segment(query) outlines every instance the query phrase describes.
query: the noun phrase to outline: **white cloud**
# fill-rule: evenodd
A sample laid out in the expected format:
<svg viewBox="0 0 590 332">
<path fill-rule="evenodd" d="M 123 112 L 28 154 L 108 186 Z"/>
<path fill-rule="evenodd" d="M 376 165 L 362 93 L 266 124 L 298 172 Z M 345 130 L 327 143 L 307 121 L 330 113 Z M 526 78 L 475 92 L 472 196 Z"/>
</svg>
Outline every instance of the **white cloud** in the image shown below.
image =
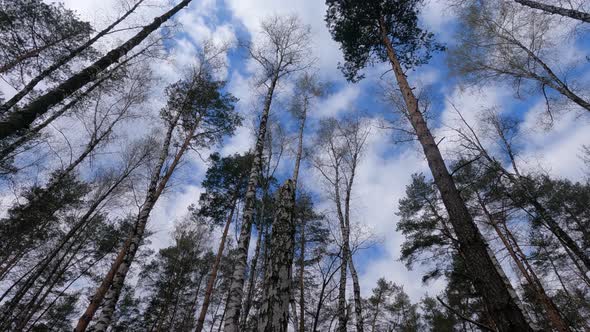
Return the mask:
<svg viewBox="0 0 590 332">
<path fill-rule="evenodd" d="M 318 102 L 313 113 L 310 115 L 317 118 L 326 117 L 332 117 L 340 115 L 343 113 L 354 111 L 353 106 L 360 94 L 361 89 L 359 85 L 348 84 L 335 93 L 330 95 L 326 98 Z"/>
</svg>

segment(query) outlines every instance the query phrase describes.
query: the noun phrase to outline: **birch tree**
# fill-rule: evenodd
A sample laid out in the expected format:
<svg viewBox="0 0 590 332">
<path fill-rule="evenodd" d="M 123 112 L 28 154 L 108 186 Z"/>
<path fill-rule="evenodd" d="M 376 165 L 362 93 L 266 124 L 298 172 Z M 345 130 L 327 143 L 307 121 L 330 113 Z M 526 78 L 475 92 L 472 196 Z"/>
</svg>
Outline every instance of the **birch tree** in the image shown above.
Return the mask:
<svg viewBox="0 0 590 332">
<path fill-rule="evenodd" d="M 247 263 L 248 249 L 251 235 L 251 231 L 256 195 L 256 190 L 259 184 L 259 174 L 262 168 L 262 156 L 269 115 L 273 98 L 278 82 L 293 73 L 307 68 L 310 62 L 309 45 L 309 27 L 303 26 L 297 17 L 271 17 L 261 22 L 261 37 L 251 46 L 247 47 L 250 57 L 260 66 L 262 71 L 260 81 L 267 89 L 256 137 L 256 142 L 253 151 L 253 162 L 245 198 L 244 209 L 237 251 L 236 262 L 225 321 L 224 332 L 238 332 L 240 315 L 243 297 L 244 277 Z"/>
<path fill-rule="evenodd" d="M 459 7 L 459 16 L 464 27 L 457 35 L 459 43 L 449 51 L 449 65 L 470 84 L 483 85 L 490 81 L 501 82 L 512 82 L 518 96 L 527 90 L 538 91 L 544 97 L 549 115 L 551 117 L 553 100 L 560 95 L 586 111 L 590 111 L 590 105 L 587 90 L 579 80 L 571 77 L 574 69 L 583 63 L 584 59 L 561 62 L 557 55 L 564 50 L 556 48 L 558 39 L 563 37 L 557 30 L 562 24 L 546 15 L 527 10 L 512 2 L 499 1 L 495 2 L 471 2 Z"/>
<path fill-rule="evenodd" d="M 159 155 L 153 169 L 143 204 L 141 205 L 134 228 L 93 297 L 85 312 L 81 317 L 76 328 L 77 332 L 85 330 L 103 299 L 105 303 L 93 331 L 105 331 L 110 324 L 111 319 L 128 271 L 144 235 L 145 229 L 150 213 L 184 155 L 189 148 L 199 149 L 217 144 L 226 135 L 231 134 L 240 122 L 240 118 L 234 111 L 233 105 L 235 98 L 231 95 L 220 91 L 225 83 L 212 79 L 210 57 L 206 55 L 210 51 L 215 57 L 221 53 L 206 49 L 202 54 L 200 64 L 189 77 L 170 86 L 167 90 L 168 102 L 161 115 L 167 128 Z M 171 160 L 166 165 L 173 146 L 173 141 L 176 137 L 179 141 L 177 151 L 173 152 Z"/>
<path fill-rule="evenodd" d="M 362 155 L 369 132 L 368 124 L 357 118 L 338 120 L 332 118 L 322 121 L 315 146 L 320 147 L 313 161 L 313 165 L 319 172 L 326 182 L 326 187 L 330 198 L 335 205 L 336 217 L 339 223 L 342 253 L 340 268 L 340 278 L 338 307 L 339 323 L 338 327 L 339 331 L 346 331 L 346 296 L 347 270 L 350 269 L 353 282 L 356 322 L 357 329 L 362 332 L 363 326 L 362 302 L 360 296 L 360 286 L 352 256 L 351 233 L 351 204 L 352 194 L 355 177 Z"/>
<path fill-rule="evenodd" d="M 563 16 L 582 21 L 586 23 L 590 23 L 590 14 L 582 10 L 578 10 L 581 8 L 574 7 L 570 1 L 570 7 L 553 5 L 549 3 L 545 3 L 540 1 L 526 0 L 513 0 L 519 4 L 534 9 L 543 11 L 550 14 L 554 14 Z"/>
<path fill-rule="evenodd" d="M 69 78 L 33 100 L 26 105 L 13 110 L 9 113 L 5 115 L 0 123 L 0 141 L 14 135 L 19 136 L 23 135 L 23 131 L 27 129 L 38 117 L 47 113 L 49 109 L 58 104 L 87 84 L 93 81 L 97 78 L 97 74 L 105 70 L 123 57 L 143 41 L 176 13 L 189 4 L 191 0 L 183 0 L 164 14 L 155 18 L 151 24 L 145 26 L 134 36 L 118 47 L 112 50 L 89 66 L 83 69 Z M 9 103 L 10 108 L 14 106 Z"/>
</svg>

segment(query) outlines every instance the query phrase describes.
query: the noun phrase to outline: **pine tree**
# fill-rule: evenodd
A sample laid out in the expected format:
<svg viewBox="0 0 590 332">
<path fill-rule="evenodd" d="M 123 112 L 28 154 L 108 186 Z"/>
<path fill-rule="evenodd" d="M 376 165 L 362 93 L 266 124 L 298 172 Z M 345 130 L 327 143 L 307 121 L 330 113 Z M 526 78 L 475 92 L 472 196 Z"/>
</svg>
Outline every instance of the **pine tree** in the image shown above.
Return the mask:
<svg viewBox="0 0 590 332">
<path fill-rule="evenodd" d="M 503 272 L 490 254 L 490 249 L 477 228 L 451 176 L 446 167 L 445 162 L 419 108 L 418 101 L 411 88 L 404 71 L 426 62 L 430 57 L 432 52 L 443 48 L 434 42 L 432 34 L 422 30 L 418 25 L 418 0 L 351 2 L 339 0 L 327 0 L 328 9 L 326 21 L 334 39 L 341 44 L 346 63 L 341 67 L 348 79 L 353 81 L 363 77 L 358 74 L 361 69 L 374 60 L 390 62 L 405 103 L 407 118 L 414 129 L 440 192 L 458 240 L 460 253 L 469 266 L 476 288 L 482 295 L 500 331 L 530 331 L 531 329 L 521 309 L 512 297 L 510 286 L 506 284 Z"/>
</svg>

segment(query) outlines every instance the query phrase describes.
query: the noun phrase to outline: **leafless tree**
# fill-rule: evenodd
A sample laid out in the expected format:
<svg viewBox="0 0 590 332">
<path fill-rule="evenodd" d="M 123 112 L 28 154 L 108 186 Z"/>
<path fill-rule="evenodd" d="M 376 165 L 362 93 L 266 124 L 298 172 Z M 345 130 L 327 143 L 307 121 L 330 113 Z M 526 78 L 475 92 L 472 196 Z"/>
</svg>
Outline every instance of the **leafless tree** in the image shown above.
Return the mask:
<svg viewBox="0 0 590 332">
<path fill-rule="evenodd" d="M 458 35 L 458 44 L 450 50 L 449 63 L 453 70 L 464 77 L 466 82 L 483 85 L 491 81 L 512 81 L 518 96 L 526 89 L 540 91 L 545 99 L 549 116 L 553 116 L 551 105 L 556 96 L 551 90 L 561 95 L 589 112 L 590 104 L 586 89 L 572 73 L 581 60 L 564 59 L 560 64 L 560 53 L 564 51 L 556 46 L 556 32 L 561 24 L 550 17 L 524 8 L 511 1 L 502 0 L 491 2 L 468 2 L 459 8 L 461 23 L 466 26 Z"/>
<path fill-rule="evenodd" d="M 303 25 L 296 16 L 273 16 L 262 21 L 260 35 L 256 36 L 253 43 L 245 46 L 249 55 L 260 67 L 259 83 L 267 88 L 254 149 L 254 157 L 250 179 L 246 196 L 242 224 L 238 244 L 236 262 L 225 321 L 225 332 L 237 332 L 239 328 L 240 313 L 242 305 L 244 280 L 254 211 L 254 205 L 256 197 L 256 190 L 259 184 L 259 175 L 262 168 L 262 157 L 268 119 L 274 94 L 279 80 L 295 72 L 303 70 L 309 67 L 313 60 L 310 54 L 310 28 Z"/>
</svg>

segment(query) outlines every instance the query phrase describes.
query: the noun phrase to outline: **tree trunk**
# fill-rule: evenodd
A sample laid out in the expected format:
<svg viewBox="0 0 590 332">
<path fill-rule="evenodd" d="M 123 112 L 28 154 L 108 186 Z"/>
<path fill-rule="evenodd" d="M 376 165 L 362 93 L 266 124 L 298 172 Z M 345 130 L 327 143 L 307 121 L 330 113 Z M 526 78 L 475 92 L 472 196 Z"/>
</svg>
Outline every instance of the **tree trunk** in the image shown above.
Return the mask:
<svg viewBox="0 0 590 332">
<path fill-rule="evenodd" d="M 0 151 L 0 160 L 4 160 L 19 147 L 26 143 L 35 137 L 41 130 L 45 128 L 56 119 L 73 107 L 86 97 L 103 83 L 112 77 L 116 71 L 147 50 L 145 47 L 144 49 L 129 57 L 119 63 L 111 69 L 102 77 L 96 81 L 82 93 L 78 95 L 57 111 L 52 114 L 41 123 L 27 131 L 24 134 L 14 141 L 10 143 Z"/>
<path fill-rule="evenodd" d="M 252 306 L 252 300 L 254 295 L 254 291 L 256 287 L 257 277 L 258 260 L 260 259 L 260 255 L 262 243 L 262 237 L 263 230 L 262 221 L 264 218 L 264 213 L 265 209 L 263 200 L 261 211 L 259 219 L 258 235 L 255 247 L 254 256 L 251 261 L 249 270 L 248 287 L 246 298 L 244 303 L 244 307 L 240 322 L 242 330 L 246 330 L 248 321 L 248 317 Z"/>
<path fill-rule="evenodd" d="M 346 293 L 347 271 L 347 259 L 348 255 L 347 253 L 346 244 L 343 244 L 341 261 L 340 274 L 339 284 L 338 301 L 338 325 L 337 332 L 347 332 L 347 310 Z"/>
<path fill-rule="evenodd" d="M 506 232 L 510 237 L 509 240 L 500 228 L 497 221 L 495 220 L 485 204 L 479 193 L 477 193 L 479 203 L 490 224 L 494 229 L 496 233 L 502 242 L 520 271 L 527 281 L 527 283 L 533 287 L 535 295 L 545 310 L 548 316 L 548 319 L 556 330 L 562 332 L 569 332 L 570 330 L 567 323 L 563 319 L 558 309 L 553 301 L 547 294 L 541 282 L 529 265 L 524 254 L 517 245 L 514 238 L 511 234 L 504 221 L 502 224 Z M 514 241 L 514 246 L 511 242 L 510 239 Z"/>
<path fill-rule="evenodd" d="M 149 215 L 159 196 L 165 187 L 167 180 L 172 173 L 184 150 L 181 148 L 166 175 L 162 178 L 161 173 L 169 151 L 173 132 L 180 118 L 180 113 L 177 113 L 169 125 L 165 137 L 158 161 L 151 178 L 146 197 L 140 211 L 133 231 L 124 244 L 107 274 L 96 291 L 90 303 L 84 313 L 80 318 L 74 331 L 79 332 L 85 331 L 97 310 L 103 299 L 111 287 L 115 277 L 122 274 L 118 272 L 125 261 L 128 252 L 135 251 L 134 244 L 138 245 L 139 241 L 134 241 L 139 233 L 143 237 L 143 231 Z M 183 147 L 186 149 L 192 133 L 186 137 Z M 127 271 L 120 270 L 126 274 Z"/>
<path fill-rule="evenodd" d="M 375 332 L 376 325 L 377 323 L 377 319 L 379 315 L 379 306 L 381 303 L 383 293 L 380 289 L 377 299 L 377 304 L 376 304 L 374 313 L 372 318 L 371 325 L 371 332 Z"/>
<path fill-rule="evenodd" d="M 585 22 L 590 24 L 590 14 L 584 12 L 551 5 L 541 3 L 537 1 L 527 0 L 515 0 L 515 2 L 528 7 L 541 10 L 551 14 L 561 15 L 562 16 L 567 17 Z"/>
<path fill-rule="evenodd" d="M 305 221 L 300 218 L 300 227 L 301 231 L 300 236 L 300 255 L 299 264 L 300 268 L 299 275 L 299 291 L 300 295 L 299 306 L 299 321 L 298 332 L 305 332 L 305 301 L 304 296 L 305 284 L 304 280 L 305 270 Z M 303 150 L 303 139 L 306 119 L 308 104 L 307 98 L 305 98 L 303 106 L 302 115 L 300 121 L 298 140 L 298 146 L 296 156 L 295 165 L 292 178 L 294 190 L 296 191 Z"/>
<path fill-rule="evenodd" d="M 231 222 L 232 222 L 237 201 L 237 190 L 234 196 L 232 206 L 224 228 L 223 234 L 220 243 L 215 261 L 212 267 L 211 275 L 209 277 L 208 282 L 206 288 L 204 297 L 199 316 L 197 322 L 195 332 L 201 332 L 203 328 L 204 323 L 216 279 L 219 266 L 222 258 L 226 240 Z"/>
<path fill-rule="evenodd" d="M 258 329 L 259 332 L 286 332 L 289 320 L 289 307 L 291 298 L 292 284 L 292 267 L 294 252 L 294 242 L 295 227 L 293 219 L 295 192 L 292 181 L 288 179 L 279 191 L 277 212 L 273 224 L 269 260 L 265 277 L 265 288 L 259 316 Z"/>
<path fill-rule="evenodd" d="M 184 153 L 187 150 L 199 122 L 198 120 L 193 126 L 184 141 L 165 175 L 162 177 L 157 185 L 157 189 L 153 195 L 150 195 L 151 190 L 148 191 L 148 195 L 138 216 L 133 235 L 130 237 L 129 246 L 122 248 L 121 252 L 126 251 L 125 258 L 119 266 L 116 273 L 111 286 L 105 297 L 105 304 L 102 310 L 101 315 L 93 329 L 93 332 L 104 332 L 110 326 L 116 305 L 127 274 L 143 238 L 149 216 L 154 206 L 161 194 Z M 165 149 L 168 150 L 169 142 Z"/>
<path fill-rule="evenodd" d="M 64 82 L 53 88 L 51 90 L 17 111 L 10 113 L 0 124 L 0 141 L 15 134 L 22 135 L 22 131 L 28 128 L 33 121 L 39 116 L 43 115 L 53 106 L 61 102 L 86 84 L 96 79 L 97 75 L 116 62 L 144 40 L 154 31 L 175 14 L 192 1 L 190 0 L 184 0 L 161 16 L 154 19 L 152 23 L 146 26 L 137 34 L 122 45 L 111 51 L 91 65 L 74 75 Z"/>
<path fill-rule="evenodd" d="M 406 105 L 409 119 L 417 135 L 438 188 L 459 242 L 459 251 L 466 261 L 474 286 L 483 299 L 500 332 L 515 331 L 533 331 L 522 310 L 514 299 L 514 291 L 505 282 L 501 269 L 489 255 L 489 249 L 473 220 L 452 178 L 447 169 L 439 149 L 419 109 L 418 101 L 414 95 L 391 44 L 384 22 L 381 18 L 379 21 L 384 45 Z"/>
<path fill-rule="evenodd" d="M 59 59 L 49 67 L 43 71 L 29 82 L 25 87 L 4 104 L 0 106 L 0 115 L 6 112 L 15 105 L 32 90 L 37 84 L 78 55 L 87 49 L 99 39 L 108 33 L 113 28 L 129 16 L 144 0 L 139 0 L 133 7 L 122 16 L 110 25 L 101 31 L 95 36 L 82 45 L 72 51 L 67 55 Z"/>
<path fill-rule="evenodd" d="M 124 285 L 125 279 L 130 266 L 141 241 L 141 237 L 143 236 L 143 229 L 135 235 L 131 241 L 131 245 L 128 252 L 114 277 L 110 288 L 104 297 L 104 304 L 100 313 L 96 320 L 96 324 L 88 330 L 92 332 L 104 332 L 110 326 L 121 291 Z"/>
<path fill-rule="evenodd" d="M 108 198 L 113 191 L 128 177 L 135 168 L 133 167 L 124 172 L 111 187 L 94 200 L 94 201 L 87 211 L 73 227 L 68 232 L 51 252 L 31 270 L 24 276 L 28 275 L 13 297 L 5 306 L 2 311 L 11 311 L 15 309 L 23 297 L 45 270 L 58 255 L 63 248 L 80 230 L 84 228 L 91 219 L 95 212 L 103 201 Z M 84 159 L 81 155 L 78 160 L 70 165 L 64 172 L 70 172 Z M 0 302 L 8 293 L 13 288 L 23 280 L 19 280 L 11 285 L 0 298 Z M 54 181 L 48 190 L 53 186 L 60 185 Z M 92 143 L 85 151 L 91 150 L 93 149 Z"/>
<path fill-rule="evenodd" d="M 57 40 L 39 47 L 32 49 L 13 60 L 0 66 L 0 74 L 10 71 L 12 69 L 20 63 L 28 59 L 36 57 L 42 52 L 47 49 L 69 38 L 62 38 L 64 39 Z M 70 37 L 76 36 L 73 33 Z"/>
<path fill-rule="evenodd" d="M 238 243 L 234 270 L 230 287 L 230 293 L 224 325 L 224 332 L 239 332 L 240 311 L 242 306 L 244 280 L 247 262 L 248 251 L 251 235 L 251 230 L 253 218 L 255 210 L 256 192 L 259 181 L 259 175 L 262 165 L 262 157 L 269 113 L 274 91 L 279 77 L 276 72 L 271 81 L 265 100 L 263 112 L 260 121 L 258 133 L 254 153 L 254 157 L 245 198 L 243 217 L 241 229 Z"/>
<path fill-rule="evenodd" d="M 353 291 L 355 304 L 355 308 L 356 324 L 357 332 L 364 332 L 364 323 L 362 313 L 362 299 L 360 293 L 360 287 L 358 275 L 355 268 L 352 255 L 349 255 L 349 259 L 350 271 L 352 277 L 353 283 Z"/>
<path fill-rule="evenodd" d="M 305 279 L 304 281 L 305 273 L 305 246 L 306 242 L 305 237 L 305 221 L 301 220 L 300 245 L 300 257 L 299 264 L 300 268 L 299 279 L 299 291 L 300 295 L 299 308 L 300 313 L 299 316 L 299 332 L 305 332 Z"/>
</svg>

